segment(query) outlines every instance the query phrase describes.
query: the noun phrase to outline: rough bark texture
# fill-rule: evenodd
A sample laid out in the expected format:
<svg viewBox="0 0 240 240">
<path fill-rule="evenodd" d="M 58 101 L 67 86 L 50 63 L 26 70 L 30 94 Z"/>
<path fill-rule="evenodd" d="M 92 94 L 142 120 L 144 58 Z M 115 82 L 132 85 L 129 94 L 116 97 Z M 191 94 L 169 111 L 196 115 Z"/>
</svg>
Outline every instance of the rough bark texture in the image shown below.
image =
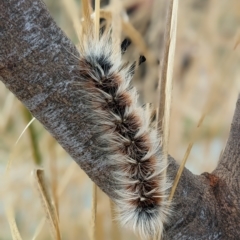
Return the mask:
<svg viewBox="0 0 240 240">
<path fill-rule="evenodd" d="M 104 157 L 100 155 L 96 148 L 85 146 L 86 139 L 91 138 L 91 131 L 83 117 L 85 110 L 83 102 L 79 101 L 77 93 L 74 89 L 74 84 L 77 80 L 79 67 L 77 58 L 79 54 L 74 46 L 61 30 L 57 26 L 49 14 L 44 3 L 40 0 L 0 0 L 0 75 L 1 79 L 8 89 L 13 92 L 16 96 L 57 140 L 87 174 L 109 197 L 113 197 L 116 186 L 111 174 L 112 170 Z M 170 221 L 166 226 L 165 239 L 240 239 L 240 186 L 239 182 L 240 152 L 240 95 L 239 97 L 228 141 L 217 168 L 213 173 L 204 173 L 198 176 L 185 169 L 182 176 L 174 198 L 174 211 Z M 171 179 L 175 177 L 178 167 L 174 159 L 169 156 L 168 174 Z"/>
</svg>

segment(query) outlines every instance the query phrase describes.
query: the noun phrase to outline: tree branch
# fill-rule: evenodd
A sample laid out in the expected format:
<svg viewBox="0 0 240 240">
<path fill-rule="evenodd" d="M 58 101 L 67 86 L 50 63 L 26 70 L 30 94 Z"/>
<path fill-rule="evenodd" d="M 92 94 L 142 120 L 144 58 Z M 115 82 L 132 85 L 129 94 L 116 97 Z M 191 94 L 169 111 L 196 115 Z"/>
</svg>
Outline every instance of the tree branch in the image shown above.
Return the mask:
<svg viewBox="0 0 240 240">
<path fill-rule="evenodd" d="M 79 98 L 79 94 L 75 90 L 74 84 L 78 81 L 79 60 L 77 58 L 79 54 L 75 47 L 65 35 L 57 26 L 49 14 L 43 1 L 22 0 L 0 1 L 0 43 L 1 47 L 0 54 L 0 75 L 7 88 L 14 93 L 17 97 L 56 139 L 98 186 L 110 196 L 114 195 L 113 189 L 117 189 L 111 176 L 112 166 L 107 165 L 107 160 L 98 154 L 97 150 L 90 146 L 85 146 L 86 140 L 91 139 L 91 129 L 87 128 L 87 123 L 83 118 L 85 114 L 84 104 Z"/>
<path fill-rule="evenodd" d="M 57 140 L 61 145 L 98 186 L 112 199 L 115 195 L 116 183 L 111 174 L 115 168 L 107 160 L 94 146 L 85 144 L 91 139 L 92 133 L 87 121 L 84 117 L 87 114 L 83 100 L 79 99 L 79 94 L 75 90 L 74 85 L 79 79 L 78 73 L 79 69 L 78 52 L 71 42 L 57 26 L 49 14 L 44 3 L 40 0 L 1 0 L 0 6 L 0 76 L 3 82 Z M 166 224 L 165 239 L 238 239 L 240 233 L 239 226 L 240 222 L 239 179 L 240 145 L 240 95 L 238 102 L 231 129 L 228 142 L 217 169 L 211 174 L 207 173 L 197 176 L 185 169 L 178 185 L 173 202 L 174 211 L 170 222 Z M 176 174 L 178 166 L 173 158 L 169 157 L 168 177 L 173 180 Z"/>
<path fill-rule="evenodd" d="M 227 181 L 228 185 L 236 186 L 236 185 L 240 180 L 240 175 L 238 170 L 240 169 L 240 96 L 239 94 L 234 115 L 231 126 L 231 128 L 228 140 L 225 148 L 223 154 L 222 154 L 220 159 L 219 164 L 215 172 L 215 174 L 216 174 L 223 178 Z M 238 191 L 240 190 L 239 188 Z"/>
</svg>

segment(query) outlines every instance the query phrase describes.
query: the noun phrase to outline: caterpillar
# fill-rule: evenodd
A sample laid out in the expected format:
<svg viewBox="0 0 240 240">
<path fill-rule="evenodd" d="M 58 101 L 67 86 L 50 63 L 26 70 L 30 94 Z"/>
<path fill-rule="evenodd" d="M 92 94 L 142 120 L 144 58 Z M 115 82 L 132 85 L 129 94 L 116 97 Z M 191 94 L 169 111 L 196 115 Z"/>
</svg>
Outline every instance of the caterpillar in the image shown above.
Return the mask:
<svg viewBox="0 0 240 240">
<path fill-rule="evenodd" d="M 76 83 L 77 87 L 86 106 L 89 110 L 85 119 L 91 127 L 93 134 L 92 138 L 86 144 L 92 144 L 101 151 L 113 166 L 115 170 L 113 174 L 116 182 L 117 189 L 115 190 L 116 198 L 112 200 L 116 203 L 117 209 L 117 215 L 121 223 L 132 229 L 138 234 L 145 239 L 155 236 L 158 233 L 163 231 L 163 225 L 167 218 L 169 209 L 166 192 L 170 185 L 167 180 L 165 171 L 167 166 L 164 161 L 157 129 L 150 127 L 150 113 L 138 105 L 136 89 L 130 85 L 135 70 L 139 64 L 146 60 L 143 56 L 133 63 L 123 63 L 122 56 L 130 43 L 128 40 L 123 41 L 121 45 L 114 29 L 114 24 L 105 32 L 101 32 L 100 37 L 94 36 L 94 24 L 91 18 L 90 13 L 89 6 L 85 7 L 85 12 L 80 45 L 79 49 L 80 53 L 79 64 L 79 76 L 80 80 Z"/>
</svg>

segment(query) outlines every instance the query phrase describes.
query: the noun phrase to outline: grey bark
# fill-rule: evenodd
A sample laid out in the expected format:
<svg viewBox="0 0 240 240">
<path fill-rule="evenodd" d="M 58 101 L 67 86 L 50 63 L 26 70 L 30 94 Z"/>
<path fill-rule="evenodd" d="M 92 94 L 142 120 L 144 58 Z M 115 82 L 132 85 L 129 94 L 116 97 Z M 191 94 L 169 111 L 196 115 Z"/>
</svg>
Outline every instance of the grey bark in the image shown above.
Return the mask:
<svg viewBox="0 0 240 240">
<path fill-rule="evenodd" d="M 99 187 L 112 199 L 115 195 L 114 190 L 117 186 L 111 174 L 113 167 L 109 165 L 105 157 L 93 146 L 85 144 L 91 137 L 91 131 L 84 117 L 86 110 L 84 103 L 79 98 L 79 94 L 74 90 L 74 85 L 78 80 L 78 58 L 79 54 L 76 48 L 56 24 L 50 15 L 44 3 L 40 0 L 0 0 L 0 77 L 3 82 L 56 139 L 78 164 Z M 227 145 L 221 157 L 217 168 L 211 173 L 205 173 L 196 176 L 185 168 L 180 181 L 173 201 L 174 205 L 174 211 L 169 223 L 165 225 L 164 239 L 240 239 L 240 192 L 239 175 L 240 157 L 240 95 L 239 95 Z M 173 180 L 179 167 L 174 159 L 169 157 L 168 177 Z"/>
</svg>

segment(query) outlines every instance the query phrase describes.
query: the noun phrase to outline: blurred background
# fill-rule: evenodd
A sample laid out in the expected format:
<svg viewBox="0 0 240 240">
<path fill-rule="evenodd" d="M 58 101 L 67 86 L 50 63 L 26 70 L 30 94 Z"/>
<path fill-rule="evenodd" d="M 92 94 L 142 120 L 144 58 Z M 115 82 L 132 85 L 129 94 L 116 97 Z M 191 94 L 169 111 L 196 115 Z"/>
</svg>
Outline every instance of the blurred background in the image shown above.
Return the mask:
<svg viewBox="0 0 240 240">
<path fill-rule="evenodd" d="M 196 174 L 213 171 L 217 164 L 220 155 L 226 143 L 238 93 L 240 89 L 240 48 L 238 44 L 240 40 L 240 0 L 186 0 L 179 2 L 176 46 L 173 83 L 169 150 L 170 154 L 180 163 L 195 130 L 198 122 L 204 112 L 206 115 L 187 162 L 186 167 Z M 14 217 L 22 239 L 34 239 L 43 240 L 51 239 L 48 222 L 44 221 L 45 215 L 37 189 L 36 183 L 31 175 L 32 170 L 43 167 L 46 179 L 46 185 L 56 204 L 59 217 L 59 226 L 62 239 L 74 240 L 79 239 L 84 240 L 90 239 L 91 225 L 92 183 L 87 176 L 39 123 L 36 119 L 26 131 L 15 146 L 16 141 L 32 117 L 24 107 L 0 82 L 0 230 L 0 240 L 12 239 L 11 231 L 9 225 L 11 218 L 7 218 L 6 210 L 10 204 L 14 211 Z M 142 54 L 146 55 L 147 61 L 139 67 L 134 77 L 133 83 L 138 89 L 141 104 L 150 103 L 155 107 L 156 103 L 158 77 L 163 47 L 163 38 L 167 5 L 167 0 L 119 0 L 123 7 L 123 16 L 129 25 L 122 28 L 122 39 L 129 37 L 133 42 L 124 55 L 124 60 L 135 61 Z M 139 239 L 129 231 L 117 225 L 112 219 L 111 203 L 108 197 L 98 189 L 97 194 L 97 206 L 96 239 L 103 240 L 132 240 Z M 71 19 L 71 11 L 72 1 L 44 0 L 54 19 L 72 41 L 77 45 L 78 41 Z M 81 1 L 74 2 L 80 11 L 78 17 L 80 22 Z M 101 0 L 102 8 L 108 7 L 109 1 Z M 129 32 L 129 26 L 133 27 L 138 32 Z M 143 40 L 145 44 L 145 49 L 141 44 Z M 8 169 L 8 177 L 6 178 L 6 169 Z"/>
</svg>

